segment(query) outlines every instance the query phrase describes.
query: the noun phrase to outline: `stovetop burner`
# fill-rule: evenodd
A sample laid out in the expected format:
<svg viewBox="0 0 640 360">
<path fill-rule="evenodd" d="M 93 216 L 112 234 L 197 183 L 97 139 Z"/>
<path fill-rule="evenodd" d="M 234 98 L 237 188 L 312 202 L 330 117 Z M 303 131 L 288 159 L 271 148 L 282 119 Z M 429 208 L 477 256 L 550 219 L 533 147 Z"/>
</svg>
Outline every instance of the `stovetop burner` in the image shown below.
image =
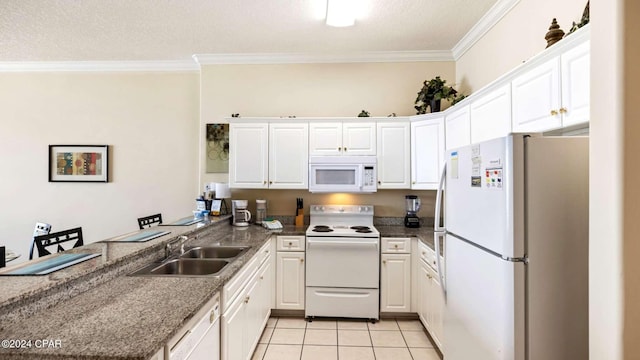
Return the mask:
<svg viewBox="0 0 640 360">
<path fill-rule="evenodd" d="M 367 232 L 371 232 L 370 227 L 366 226 L 351 226 L 350 229 L 356 230 L 356 232 L 362 231 L 365 230 L 370 230 Z"/>
<path fill-rule="evenodd" d="M 329 227 L 330 226 L 322 225 L 316 225 L 312 230 L 312 231 L 317 232 L 330 232 L 335 231 Z"/>
<path fill-rule="evenodd" d="M 358 229 L 354 231 L 357 233 L 370 233 L 373 231 L 371 230 L 367 228 L 368 229 Z"/>
</svg>

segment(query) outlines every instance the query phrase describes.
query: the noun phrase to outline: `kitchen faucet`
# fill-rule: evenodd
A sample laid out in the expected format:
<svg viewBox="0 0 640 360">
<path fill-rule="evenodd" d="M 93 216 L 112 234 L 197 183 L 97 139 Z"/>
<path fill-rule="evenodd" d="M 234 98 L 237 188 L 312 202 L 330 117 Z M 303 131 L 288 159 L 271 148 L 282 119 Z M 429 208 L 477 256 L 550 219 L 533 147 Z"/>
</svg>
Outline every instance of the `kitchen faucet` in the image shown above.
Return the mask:
<svg viewBox="0 0 640 360">
<path fill-rule="evenodd" d="M 165 249 L 165 260 L 169 258 L 173 250 L 173 246 L 177 243 L 181 244 L 180 245 L 180 255 L 184 254 L 184 243 L 188 240 L 188 236 L 180 235 L 176 240 L 170 241 L 166 244 Z"/>
</svg>

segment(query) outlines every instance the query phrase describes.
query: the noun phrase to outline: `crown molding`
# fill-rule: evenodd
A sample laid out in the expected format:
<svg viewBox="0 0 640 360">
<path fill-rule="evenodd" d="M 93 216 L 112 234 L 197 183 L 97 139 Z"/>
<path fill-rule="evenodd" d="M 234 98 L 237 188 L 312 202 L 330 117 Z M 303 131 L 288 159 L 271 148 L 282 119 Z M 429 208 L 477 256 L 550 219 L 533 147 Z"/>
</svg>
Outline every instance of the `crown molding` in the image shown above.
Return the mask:
<svg viewBox="0 0 640 360">
<path fill-rule="evenodd" d="M 391 51 L 369 52 L 337 54 L 303 53 L 248 53 L 244 54 L 240 53 L 234 54 L 194 54 L 193 57 L 196 62 L 201 65 L 244 64 L 279 64 L 324 63 L 364 63 L 387 62 L 395 62 L 454 61 L 451 51 L 446 50 L 438 51 Z"/>
<path fill-rule="evenodd" d="M 0 62 L 0 72 L 105 72 L 162 72 L 169 71 L 173 72 L 178 71 L 199 71 L 199 66 L 190 59 L 185 61 L 71 61 L 49 62 L 39 62 L 35 61 L 27 62 Z"/>
<path fill-rule="evenodd" d="M 521 1 L 519 0 L 499 0 L 467 33 L 451 50 L 454 61 L 458 61 L 461 57 L 493 27 L 515 6 Z"/>
</svg>

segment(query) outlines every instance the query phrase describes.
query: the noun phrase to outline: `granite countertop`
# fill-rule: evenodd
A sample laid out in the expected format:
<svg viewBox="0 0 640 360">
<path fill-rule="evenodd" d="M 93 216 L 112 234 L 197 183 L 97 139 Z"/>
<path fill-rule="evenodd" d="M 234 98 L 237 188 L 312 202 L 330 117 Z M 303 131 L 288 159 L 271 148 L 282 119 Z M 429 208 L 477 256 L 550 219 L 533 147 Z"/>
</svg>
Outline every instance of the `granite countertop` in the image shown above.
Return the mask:
<svg viewBox="0 0 640 360">
<path fill-rule="evenodd" d="M 147 359 L 158 351 L 189 321 L 256 252 L 273 234 L 290 235 L 305 235 L 306 227 L 287 225 L 281 230 L 270 231 L 255 225 L 238 229 L 221 220 L 201 227 L 165 227 L 171 234 L 143 243 L 124 243 L 102 242 L 90 244 L 74 250 L 78 252 L 102 251 L 103 256 L 45 276 L 0 277 L 0 286 L 9 290 L 7 294 L 0 295 L 0 311 L 5 308 L 14 310 L 12 315 L 0 315 L 0 340 L 7 339 L 33 340 L 31 348 L 13 349 L 0 348 L 0 359 Z M 189 236 L 186 246 L 218 245 L 251 246 L 250 250 L 231 263 L 217 277 L 170 277 L 128 276 L 132 271 L 164 256 L 164 244 L 182 234 Z M 377 227 L 382 236 L 395 237 L 417 236 L 428 246 L 433 247 L 433 228 L 408 229 L 403 226 L 383 225 Z M 35 348 L 35 341 L 40 339 L 58 340 L 58 346 L 50 348 Z M 85 289 L 77 289 L 78 282 L 85 282 Z M 26 310 L 21 309 L 27 304 L 31 306 Z"/>
</svg>

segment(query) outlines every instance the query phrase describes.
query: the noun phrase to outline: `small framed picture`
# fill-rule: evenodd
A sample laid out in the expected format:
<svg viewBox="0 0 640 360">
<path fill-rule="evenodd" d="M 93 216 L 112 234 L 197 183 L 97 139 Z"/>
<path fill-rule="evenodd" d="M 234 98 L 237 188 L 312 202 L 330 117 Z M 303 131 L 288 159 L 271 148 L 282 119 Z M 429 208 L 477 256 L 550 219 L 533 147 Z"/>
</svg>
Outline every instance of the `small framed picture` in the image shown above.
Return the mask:
<svg viewBox="0 0 640 360">
<path fill-rule="evenodd" d="M 211 212 L 213 216 L 217 216 L 220 215 L 221 206 L 222 200 L 218 199 L 213 199 L 215 200 L 212 200 L 211 208 Z"/>
<path fill-rule="evenodd" d="M 108 182 L 108 145 L 49 145 L 49 169 L 48 176 L 49 182 Z"/>
</svg>

